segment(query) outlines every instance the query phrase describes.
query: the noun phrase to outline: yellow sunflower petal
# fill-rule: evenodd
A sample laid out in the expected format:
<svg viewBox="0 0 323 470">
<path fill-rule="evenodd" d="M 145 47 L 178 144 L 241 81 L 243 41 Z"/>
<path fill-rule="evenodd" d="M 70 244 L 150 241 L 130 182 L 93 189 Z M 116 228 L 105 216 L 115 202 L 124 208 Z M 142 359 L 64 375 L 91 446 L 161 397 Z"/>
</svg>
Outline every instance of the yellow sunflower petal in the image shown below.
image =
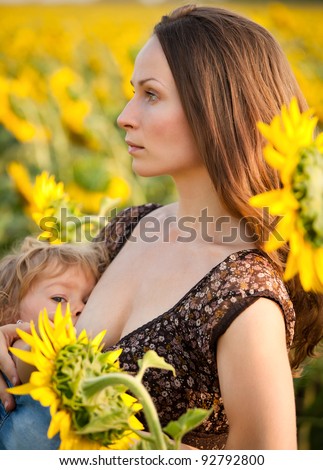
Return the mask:
<svg viewBox="0 0 323 470">
<path fill-rule="evenodd" d="M 35 364 L 36 359 L 36 355 L 32 352 L 13 347 L 10 347 L 9 350 L 11 352 L 18 358 L 22 360 L 22 361 L 26 363 L 34 366 Z"/>
<path fill-rule="evenodd" d="M 50 426 L 49 426 L 47 434 L 48 438 L 52 438 L 54 436 L 59 432 L 61 432 L 63 437 L 65 435 L 69 432 L 71 422 L 69 414 L 64 410 L 61 410 L 54 415 L 51 420 Z"/>
<path fill-rule="evenodd" d="M 290 236 L 289 242 L 290 244 L 290 249 L 293 254 L 293 255 L 298 256 L 298 254 L 302 251 L 304 243 L 305 243 L 303 235 L 298 231 L 300 230 L 294 230 L 296 231 L 291 231 Z"/>
<path fill-rule="evenodd" d="M 53 345 L 54 345 L 55 341 L 55 331 L 48 317 L 47 310 L 45 309 L 43 310 L 47 313 L 42 316 L 42 322 L 44 330 L 44 334 L 46 335 L 49 342 Z"/>
<path fill-rule="evenodd" d="M 298 256 L 297 256 L 292 252 L 290 252 L 288 256 L 285 270 L 284 275 L 284 280 L 287 281 L 293 278 L 298 272 L 299 267 L 298 264 Z"/>
<path fill-rule="evenodd" d="M 137 417 L 133 415 L 132 414 L 129 418 L 128 423 L 129 421 L 129 426 L 133 429 L 139 430 L 143 430 L 144 428 L 143 424 L 139 421 Z"/>
<path fill-rule="evenodd" d="M 31 322 L 30 326 L 32 335 L 34 339 L 34 344 L 32 347 L 37 349 L 38 350 L 47 358 L 51 358 L 53 357 L 53 353 L 48 351 L 41 338 L 38 334 L 36 330 L 35 326 L 33 322 Z"/>
<path fill-rule="evenodd" d="M 57 329 L 63 321 L 63 316 L 62 312 L 61 303 L 59 303 L 56 309 L 56 310 L 54 318 L 54 323 L 55 331 L 57 331 Z"/>
<path fill-rule="evenodd" d="M 84 340 L 85 344 L 89 341 L 88 340 L 86 330 L 82 330 L 79 335 L 78 337 L 78 341 L 79 340 L 83 342 Z"/>
<path fill-rule="evenodd" d="M 286 163 L 286 157 L 284 156 L 273 148 L 273 147 L 269 145 L 265 147 L 264 152 L 264 156 L 268 164 L 272 167 L 278 170 L 282 169 Z"/>
<path fill-rule="evenodd" d="M 55 351 L 53 347 L 53 345 L 48 336 L 46 326 L 47 326 L 46 321 L 46 317 L 48 321 L 48 317 L 46 309 L 44 309 L 40 314 L 39 316 L 38 327 L 41 339 L 42 339 L 43 344 L 47 351 L 46 356 L 51 358 L 54 354 L 55 356 Z"/>
<path fill-rule="evenodd" d="M 91 343 L 94 347 L 99 348 L 106 333 L 106 330 L 103 330 L 97 335 L 95 337 L 91 342 Z"/>
<path fill-rule="evenodd" d="M 291 211 L 290 211 L 283 216 L 278 223 L 276 227 L 277 232 L 279 232 L 280 237 L 284 239 L 286 241 L 285 242 L 290 239 L 291 235 L 295 229 L 296 217 L 295 213 Z"/>
<path fill-rule="evenodd" d="M 295 214 L 292 212 L 288 212 L 283 216 L 277 224 L 274 230 L 270 233 L 268 241 L 264 245 L 266 251 L 271 252 L 278 249 L 284 245 L 290 238 L 293 228 L 295 224 Z"/>
<path fill-rule="evenodd" d="M 56 342 L 55 347 L 59 349 L 63 347 L 76 341 L 76 334 L 75 329 L 72 322 L 71 314 L 69 305 L 68 303 L 65 313 L 64 317 L 62 313 L 61 304 L 59 304 L 54 318 L 55 338 Z"/>
<path fill-rule="evenodd" d="M 280 178 L 285 188 L 290 186 L 291 184 L 294 173 L 299 162 L 299 155 L 297 154 L 296 156 L 294 155 L 289 156 L 285 161 L 285 165 L 281 168 L 280 173 Z"/>
<path fill-rule="evenodd" d="M 117 349 L 119 350 L 113 350 L 108 352 L 107 356 L 110 364 L 114 364 L 117 360 L 121 354 L 122 353 L 122 349 Z"/>
<path fill-rule="evenodd" d="M 8 393 L 19 395 L 24 395 L 29 394 L 34 390 L 35 386 L 29 383 L 28 383 L 14 387 L 6 389 Z"/>
<path fill-rule="evenodd" d="M 33 389 L 30 394 L 32 398 L 38 401 L 43 405 L 41 406 L 50 407 L 52 403 L 56 400 L 56 393 L 48 387 L 44 386 L 45 387 L 38 387 Z"/>
<path fill-rule="evenodd" d="M 126 393 L 122 393 L 121 396 L 121 397 L 123 401 L 126 405 L 127 406 L 132 408 L 132 410 L 137 403 L 138 405 L 138 400 L 134 397 Z M 140 403 L 139 405 L 138 412 L 141 408 L 142 410 L 142 406 Z"/>
<path fill-rule="evenodd" d="M 305 291 L 310 291 L 313 285 L 314 279 L 314 268 L 313 249 L 308 243 L 304 243 L 302 251 L 298 255 L 300 270 L 299 269 L 300 280 L 303 287 Z"/>
<path fill-rule="evenodd" d="M 48 385 L 51 381 L 52 375 L 52 371 L 53 367 L 49 367 L 45 372 L 45 373 L 37 371 L 33 372 L 31 378 L 30 376 L 30 381 L 34 386 L 41 387 Z"/>
<path fill-rule="evenodd" d="M 106 450 L 107 448 L 103 446 L 97 441 L 82 437 L 74 433 L 70 433 L 69 435 L 61 440 L 60 450 Z"/>
<path fill-rule="evenodd" d="M 282 122 L 280 116 L 275 116 L 270 125 L 271 130 L 270 134 L 270 138 L 268 139 L 279 152 L 285 155 L 291 155 L 291 147 L 289 139 L 287 139 L 284 131 L 282 127 Z"/>
<path fill-rule="evenodd" d="M 281 215 L 282 210 L 281 206 L 284 199 L 283 197 L 284 191 L 279 189 L 280 190 L 274 190 L 259 194 L 254 196 L 249 199 L 249 204 L 254 207 L 262 208 L 265 207 L 269 207 L 271 214 L 277 214 L 275 209 L 279 204 L 280 209 L 280 213 L 276 215 Z M 274 210 L 272 209 L 274 206 Z M 285 212 L 285 210 L 282 211 Z"/>
<path fill-rule="evenodd" d="M 261 134 L 270 142 L 272 142 L 271 139 L 272 132 L 271 131 L 271 127 L 270 125 L 263 122 L 259 122 L 258 121 L 257 126 Z"/>
<path fill-rule="evenodd" d="M 315 251 L 315 253 L 314 260 L 316 272 L 320 282 L 322 285 L 323 287 L 323 248 L 320 248 Z"/>
<path fill-rule="evenodd" d="M 22 330 L 18 328 L 17 327 L 16 331 L 19 335 L 22 340 L 28 345 L 31 347 L 32 347 L 35 345 L 35 341 L 33 335 Z"/>
<path fill-rule="evenodd" d="M 286 240 L 283 238 L 278 238 L 275 231 L 274 231 L 270 233 L 268 241 L 264 243 L 264 250 L 269 253 L 279 249 L 280 248 L 286 243 Z"/>
<path fill-rule="evenodd" d="M 288 138 L 292 138 L 294 134 L 294 130 L 295 126 L 293 121 L 286 106 L 282 106 L 281 114 L 281 118 L 285 133 Z M 299 121 L 299 117 L 298 118 L 296 117 L 297 122 Z M 301 116 L 300 115 L 299 110 L 298 112 L 298 116 Z M 298 111 L 298 107 L 297 105 L 297 109 Z"/>
<path fill-rule="evenodd" d="M 303 147 L 311 145 L 311 144 L 313 140 L 313 134 L 315 129 L 317 125 L 318 119 L 317 117 L 313 117 L 305 123 L 304 127 L 304 131 L 299 142 L 299 147 Z"/>
</svg>

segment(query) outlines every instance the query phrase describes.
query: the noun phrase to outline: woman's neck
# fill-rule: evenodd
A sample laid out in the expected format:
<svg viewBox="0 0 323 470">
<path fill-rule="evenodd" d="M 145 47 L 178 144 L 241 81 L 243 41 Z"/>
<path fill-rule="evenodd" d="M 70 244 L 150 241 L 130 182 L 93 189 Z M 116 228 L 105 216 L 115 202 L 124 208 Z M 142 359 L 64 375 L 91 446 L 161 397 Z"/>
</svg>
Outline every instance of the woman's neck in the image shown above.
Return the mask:
<svg viewBox="0 0 323 470">
<path fill-rule="evenodd" d="M 192 178 L 182 178 L 174 179 L 178 194 L 178 201 L 173 207 L 173 213 L 176 217 L 177 221 L 177 231 L 184 227 L 189 227 L 196 235 L 195 239 L 200 241 L 219 244 L 244 245 L 248 246 L 253 243 L 244 220 L 232 216 L 222 204 L 206 169 L 196 170 Z"/>
</svg>

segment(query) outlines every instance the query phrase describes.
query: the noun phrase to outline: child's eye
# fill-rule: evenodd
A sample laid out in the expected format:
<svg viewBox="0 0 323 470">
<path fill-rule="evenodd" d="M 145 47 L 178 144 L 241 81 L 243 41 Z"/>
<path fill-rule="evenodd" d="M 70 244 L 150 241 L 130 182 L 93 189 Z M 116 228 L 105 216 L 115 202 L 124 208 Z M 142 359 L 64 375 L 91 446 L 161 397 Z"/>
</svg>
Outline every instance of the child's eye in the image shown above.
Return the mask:
<svg viewBox="0 0 323 470">
<path fill-rule="evenodd" d="M 60 296 L 53 296 L 51 299 L 56 302 L 59 303 L 67 302 L 66 301 L 66 299 Z"/>
</svg>

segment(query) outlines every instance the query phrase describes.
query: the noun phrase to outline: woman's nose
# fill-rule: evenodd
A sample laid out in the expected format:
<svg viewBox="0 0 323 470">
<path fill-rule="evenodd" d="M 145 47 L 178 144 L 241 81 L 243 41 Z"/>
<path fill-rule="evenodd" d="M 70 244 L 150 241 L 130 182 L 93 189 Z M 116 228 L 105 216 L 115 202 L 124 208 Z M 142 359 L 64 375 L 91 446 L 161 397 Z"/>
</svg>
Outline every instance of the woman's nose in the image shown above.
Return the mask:
<svg viewBox="0 0 323 470">
<path fill-rule="evenodd" d="M 117 119 L 117 123 L 119 127 L 124 129 L 136 127 L 136 120 L 134 112 L 134 104 L 133 99 L 128 102 L 128 103 L 120 114 Z"/>
</svg>

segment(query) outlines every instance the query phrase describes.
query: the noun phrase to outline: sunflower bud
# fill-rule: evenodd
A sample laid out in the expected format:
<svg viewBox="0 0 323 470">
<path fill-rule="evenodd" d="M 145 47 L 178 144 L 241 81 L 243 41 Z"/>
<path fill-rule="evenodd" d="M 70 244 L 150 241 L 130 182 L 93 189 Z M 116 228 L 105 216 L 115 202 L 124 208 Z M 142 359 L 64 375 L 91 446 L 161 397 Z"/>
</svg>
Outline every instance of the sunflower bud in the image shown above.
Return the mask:
<svg viewBox="0 0 323 470">
<path fill-rule="evenodd" d="M 88 438 L 99 442 L 104 446 L 109 446 L 122 438 L 125 433 L 129 432 L 129 420 L 133 414 L 132 402 L 128 406 L 124 397 L 127 388 L 123 385 L 107 387 L 99 393 L 89 398 L 84 394 L 83 387 L 85 380 L 97 377 L 113 372 L 121 372 L 118 364 L 115 360 L 115 352 L 102 353 L 93 348 L 91 343 L 85 344 L 81 341 L 75 344 L 65 346 L 58 352 L 55 364 L 55 370 L 53 376 L 53 384 L 64 408 L 70 411 L 72 418 L 72 423 L 75 433 L 86 434 Z"/>
</svg>

